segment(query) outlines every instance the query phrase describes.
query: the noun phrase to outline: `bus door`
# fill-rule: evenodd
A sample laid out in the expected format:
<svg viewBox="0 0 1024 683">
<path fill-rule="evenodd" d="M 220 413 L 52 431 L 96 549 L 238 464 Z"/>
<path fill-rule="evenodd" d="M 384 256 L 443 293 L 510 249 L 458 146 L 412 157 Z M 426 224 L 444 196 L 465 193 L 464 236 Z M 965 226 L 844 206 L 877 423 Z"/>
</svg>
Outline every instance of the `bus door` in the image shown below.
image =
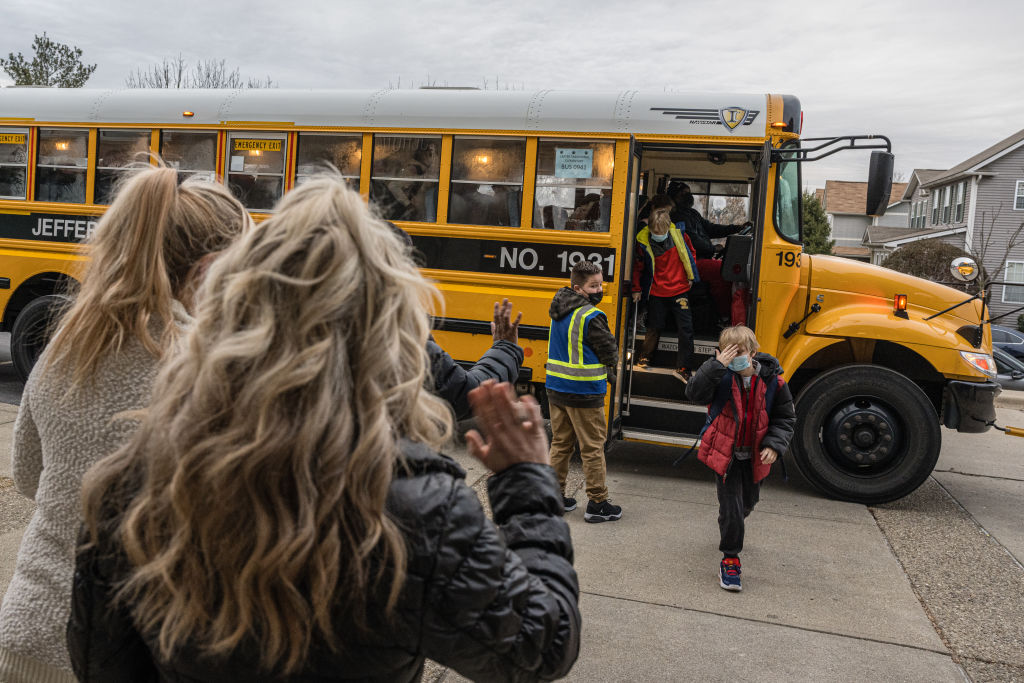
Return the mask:
<svg viewBox="0 0 1024 683">
<path fill-rule="evenodd" d="M 646 334 L 642 307 L 633 303 L 629 286 L 638 221 L 637 195 L 641 176 L 649 188 L 664 187 L 672 180 L 685 180 L 697 195 L 702 182 L 704 195 L 698 210 L 707 217 L 711 210 L 711 193 L 728 204 L 724 213 L 717 207 L 720 217 L 708 216 L 713 223 L 734 224 L 751 220 L 760 228 L 766 178 L 761 150 L 754 148 L 711 149 L 707 147 L 645 144 L 631 159 L 628 189 L 630 194 L 623 234 L 622 278 L 618 338 L 620 353 L 620 377 L 614 396 L 611 435 L 622 439 L 688 447 L 694 444 L 706 418 L 706 406 L 688 401 L 685 395 L 686 384 L 674 373 L 678 338 L 672 327 L 661 332 L 655 353 L 645 366 L 637 364 Z M 750 292 L 755 269 L 752 233 L 727 237 L 721 255 L 723 281 Z M 718 315 L 707 321 L 707 306 L 714 306 L 708 286 L 695 287 L 690 312 L 695 320 L 694 351 L 696 356 L 693 371 L 717 352 Z M 746 307 L 748 323 L 752 320 L 753 303 Z M 736 197 L 723 197 L 730 190 Z"/>
</svg>

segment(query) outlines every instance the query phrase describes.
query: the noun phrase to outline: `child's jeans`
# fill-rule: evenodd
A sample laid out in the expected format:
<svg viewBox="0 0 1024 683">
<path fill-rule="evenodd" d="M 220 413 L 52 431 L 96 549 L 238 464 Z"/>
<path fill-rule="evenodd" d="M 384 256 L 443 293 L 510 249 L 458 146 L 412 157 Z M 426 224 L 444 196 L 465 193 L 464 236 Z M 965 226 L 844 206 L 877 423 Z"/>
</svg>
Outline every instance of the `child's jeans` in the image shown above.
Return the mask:
<svg viewBox="0 0 1024 683">
<path fill-rule="evenodd" d="M 754 483 L 751 459 L 743 460 L 734 459 L 726 477 L 716 476 L 719 505 L 720 550 L 726 556 L 738 556 L 743 547 L 745 520 L 759 500 L 759 484 Z M 755 452 L 752 457 L 759 457 Z"/>
</svg>

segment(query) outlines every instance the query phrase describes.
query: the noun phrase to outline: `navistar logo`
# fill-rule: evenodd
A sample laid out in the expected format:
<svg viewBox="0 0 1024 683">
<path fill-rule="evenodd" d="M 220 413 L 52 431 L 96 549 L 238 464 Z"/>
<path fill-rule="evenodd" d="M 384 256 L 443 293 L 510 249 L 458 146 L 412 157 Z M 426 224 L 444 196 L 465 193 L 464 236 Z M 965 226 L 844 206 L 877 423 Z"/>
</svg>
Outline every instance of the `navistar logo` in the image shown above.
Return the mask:
<svg viewBox="0 0 1024 683">
<path fill-rule="evenodd" d="M 709 125 L 716 126 L 720 124 L 732 131 L 741 125 L 747 126 L 751 125 L 759 114 L 759 110 L 748 110 L 741 107 L 732 106 L 719 109 L 651 107 L 651 111 L 659 111 L 664 115 L 686 121 L 691 125 Z"/>
<path fill-rule="evenodd" d="M 722 123 L 731 130 L 736 128 L 739 125 L 744 122 L 748 111 L 739 107 L 728 107 L 719 110 L 719 117 Z"/>
</svg>

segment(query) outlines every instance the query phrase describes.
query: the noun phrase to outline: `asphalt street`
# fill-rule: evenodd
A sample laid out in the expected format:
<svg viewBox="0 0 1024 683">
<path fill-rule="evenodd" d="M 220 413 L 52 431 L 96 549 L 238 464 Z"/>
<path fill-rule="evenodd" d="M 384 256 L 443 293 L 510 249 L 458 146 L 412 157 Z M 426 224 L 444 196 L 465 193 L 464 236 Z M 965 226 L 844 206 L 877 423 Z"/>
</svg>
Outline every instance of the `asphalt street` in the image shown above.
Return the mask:
<svg viewBox="0 0 1024 683">
<path fill-rule="evenodd" d="M 675 450 L 640 444 L 618 444 L 607 460 L 612 499 L 624 509 L 622 521 L 595 525 L 583 523 L 582 508 L 567 515 L 574 541 L 584 623 L 581 655 L 568 681 L 803 681 L 1024 681 L 1024 440 L 993 431 L 978 436 L 943 431 L 943 448 L 936 471 L 923 487 L 900 501 L 872 508 L 821 498 L 801 477 L 788 457 L 788 482 L 774 471 L 748 524 L 742 593 L 726 593 L 717 585 L 717 509 L 713 477 L 694 457 L 673 468 Z M 0 592 L 7 589 L 22 534 L 34 505 L 17 493 L 11 480 L 10 443 L 21 388 L 5 355 L 6 339 L 0 337 Z M 479 494 L 486 510 L 486 470 L 455 446 L 450 453 L 467 469 L 467 481 Z M 999 423 L 1024 426 L 1024 400 L 999 407 Z M 422 680 L 449 683 L 465 679 L 430 661 Z M 568 492 L 584 500 L 580 463 L 573 461 Z"/>
</svg>

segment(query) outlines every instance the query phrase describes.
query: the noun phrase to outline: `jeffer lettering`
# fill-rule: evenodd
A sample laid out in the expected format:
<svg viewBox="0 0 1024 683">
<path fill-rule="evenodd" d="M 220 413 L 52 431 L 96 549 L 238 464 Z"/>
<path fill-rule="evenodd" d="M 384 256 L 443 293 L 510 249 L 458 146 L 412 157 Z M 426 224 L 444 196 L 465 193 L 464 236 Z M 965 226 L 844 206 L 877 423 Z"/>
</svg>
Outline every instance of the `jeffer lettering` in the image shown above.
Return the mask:
<svg viewBox="0 0 1024 683">
<path fill-rule="evenodd" d="M 91 237 L 97 227 L 97 221 L 89 219 L 75 218 L 62 219 L 58 218 L 38 218 L 36 226 L 31 230 L 34 236 L 50 237 L 72 239 L 80 241 Z"/>
</svg>

